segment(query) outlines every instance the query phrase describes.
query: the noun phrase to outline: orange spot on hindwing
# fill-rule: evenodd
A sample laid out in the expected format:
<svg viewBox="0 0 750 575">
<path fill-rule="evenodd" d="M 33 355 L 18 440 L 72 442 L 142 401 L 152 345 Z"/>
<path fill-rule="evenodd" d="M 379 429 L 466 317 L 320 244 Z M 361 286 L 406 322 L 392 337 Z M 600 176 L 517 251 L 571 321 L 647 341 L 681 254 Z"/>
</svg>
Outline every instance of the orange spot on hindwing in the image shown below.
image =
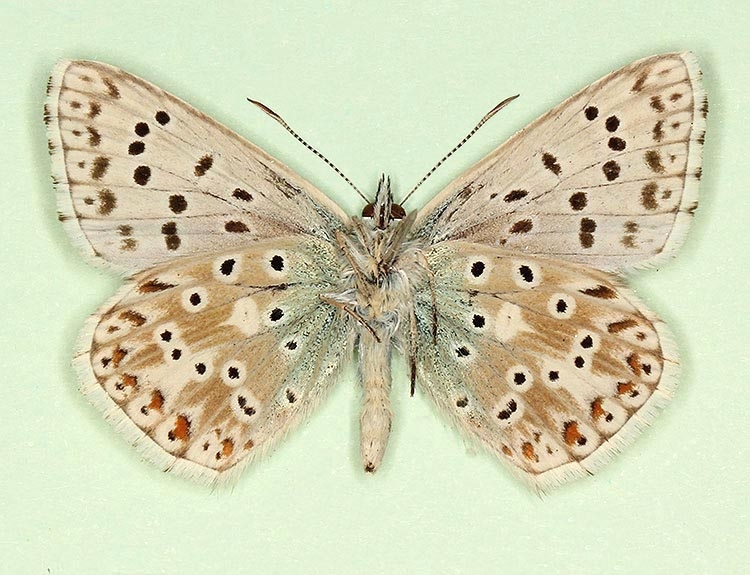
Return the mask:
<svg viewBox="0 0 750 575">
<path fill-rule="evenodd" d="M 567 421 L 563 427 L 563 438 L 566 444 L 570 446 L 584 446 L 587 442 L 587 438 L 581 434 L 577 421 Z"/>
<path fill-rule="evenodd" d="M 168 433 L 168 437 L 170 441 L 184 441 L 188 439 L 190 435 L 190 420 L 184 415 L 180 415 L 176 418 L 174 426 Z"/>
</svg>

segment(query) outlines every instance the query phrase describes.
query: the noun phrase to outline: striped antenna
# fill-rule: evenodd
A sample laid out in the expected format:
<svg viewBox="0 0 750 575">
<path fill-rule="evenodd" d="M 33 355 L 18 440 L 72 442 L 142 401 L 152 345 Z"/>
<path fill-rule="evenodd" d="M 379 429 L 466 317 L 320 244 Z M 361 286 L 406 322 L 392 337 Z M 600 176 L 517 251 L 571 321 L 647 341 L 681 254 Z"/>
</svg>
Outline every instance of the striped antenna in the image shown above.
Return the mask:
<svg viewBox="0 0 750 575">
<path fill-rule="evenodd" d="M 263 103 L 249 98 L 247 100 L 259 108 L 282 126 L 289 133 L 309 150 L 322 160 L 353 188 L 357 193 L 365 202 L 370 203 L 369 199 L 355 186 L 353 182 L 330 161 L 316 149 L 308 143 L 291 128 L 283 118 Z"/>
<path fill-rule="evenodd" d="M 443 163 L 459 149 L 488 121 L 498 112 L 512 101 L 519 97 L 519 95 L 515 95 L 504 100 L 498 104 L 484 116 L 468 134 L 449 152 L 430 169 L 425 175 L 409 192 L 400 203 L 402 206 L 408 199 Z"/>
</svg>

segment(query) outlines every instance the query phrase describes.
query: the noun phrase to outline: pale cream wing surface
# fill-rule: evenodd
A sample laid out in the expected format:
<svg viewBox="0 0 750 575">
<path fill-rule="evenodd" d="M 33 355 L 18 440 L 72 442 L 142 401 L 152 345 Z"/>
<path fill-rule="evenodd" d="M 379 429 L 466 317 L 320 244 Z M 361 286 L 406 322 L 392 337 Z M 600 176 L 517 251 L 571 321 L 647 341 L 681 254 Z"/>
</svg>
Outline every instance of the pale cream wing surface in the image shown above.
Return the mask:
<svg viewBox="0 0 750 575">
<path fill-rule="evenodd" d="M 600 269 L 617 270 L 652 263 L 670 255 L 680 245 L 697 202 L 707 106 L 697 63 L 692 53 L 673 53 L 645 58 L 612 73 L 576 94 L 519 132 L 451 184 L 423 208 L 415 225 L 414 237 L 433 242 L 457 239 L 583 263 Z"/>
<path fill-rule="evenodd" d="M 78 246 L 97 261 L 106 261 L 117 270 L 131 273 L 177 257 L 217 251 L 245 244 L 250 240 L 305 233 L 330 240 L 348 217 L 317 189 L 263 151 L 189 105 L 148 82 L 109 65 L 88 61 L 65 61 L 58 64 L 50 80 L 45 113 L 61 218 Z"/>
<path fill-rule="evenodd" d="M 499 249 L 470 243 L 449 241 L 435 246 L 426 254 L 433 276 L 434 301 L 427 289 L 421 291 L 415 304 L 419 332 L 418 369 L 420 386 L 463 433 L 477 440 L 536 487 L 542 490 L 598 469 L 649 424 L 671 396 L 679 365 L 665 327 L 609 273 L 576 264 L 505 252 Z M 438 331 L 432 344 L 434 326 Z"/>
<path fill-rule="evenodd" d="M 292 236 L 257 242 L 249 246 L 163 264 L 136 275 L 115 297 L 87 322 L 74 362 L 84 383 L 84 390 L 110 421 L 160 467 L 208 482 L 234 476 L 254 457 L 272 447 L 320 402 L 335 381 L 335 373 L 342 362 L 350 360 L 352 337 L 351 325 L 332 307 L 321 305 L 319 294 L 331 289 L 339 279 L 339 262 L 330 244 L 307 236 Z"/>
</svg>

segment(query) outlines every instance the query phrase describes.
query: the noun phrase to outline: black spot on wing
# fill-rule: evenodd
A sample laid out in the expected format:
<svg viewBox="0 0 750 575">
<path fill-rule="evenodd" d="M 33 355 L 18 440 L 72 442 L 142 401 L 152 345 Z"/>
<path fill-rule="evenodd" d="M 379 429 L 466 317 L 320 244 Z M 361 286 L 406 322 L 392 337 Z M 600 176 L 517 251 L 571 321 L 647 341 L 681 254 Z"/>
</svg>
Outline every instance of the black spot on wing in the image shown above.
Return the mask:
<svg viewBox="0 0 750 575">
<path fill-rule="evenodd" d="M 89 110 L 87 116 L 91 119 L 97 116 L 101 113 L 101 104 L 98 102 L 93 100 L 89 102 Z"/>
<path fill-rule="evenodd" d="M 556 157 L 548 152 L 544 152 L 542 156 L 542 162 L 545 168 L 558 176 L 561 172 L 561 168 Z"/>
<path fill-rule="evenodd" d="M 279 255 L 274 255 L 270 261 L 271 267 L 276 271 L 281 272 L 284 268 L 285 263 L 283 257 Z"/>
<path fill-rule="evenodd" d="M 117 206 L 117 197 L 109 188 L 103 188 L 96 193 L 99 201 L 98 209 L 98 213 L 105 216 L 110 215 Z"/>
<path fill-rule="evenodd" d="M 619 177 L 621 170 L 620 165 L 614 160 L 610 160 L 602 165 L 602 170 L 605 176 L 608 181 L 613 181 Z"/>
<path fill-rule="evenodd" d="M 101 136 L 97 129 L 92 126 L 87 126 L 87 130 L 89 134 L 88 142 L 90 147 L 98 147 L 101 142 Z"/>
<path fill-rule="evenodd" d="M 655 111 L 659 113 L 664 112 L 665 107 L 659 95 L 653 95 L 650 100 L 650 107 Z"/>
<path fill-rule="evenodd" d="M 154 117 L 157 122 L 161 125 L 165 125 L 169 123 L 171 119 L 169 115 L 166 111 L 157 111 Z"/>
<path fill-rule="evenodd" d="M 514 223 L 510 229 L 510 233 L 515 234 L 522 234 L 530 232 L 533 228 L 533 224 L 532 220 L 527 218 L 528 219 L 521 220 Z"/>
<path fill-rule="evenodd" d="M 133 179 L 138 185 L 145 186 L 150 179 L 151 175 L 151 168 L 145 165 L 141 165 L 136 167 L 133 173 Z"/>
<path fill-rule="evenodd" d="M 284 315 L 284 311 L 280 308 L 274 308 L 269 315 L 270 320 L 274 322 L 279 321 Z"/>
<path fill-rule="evenodd" d="M 109 96 L 115 99 L 119 99 L 121 96 L 118 88 L 114 81 L 110 78 L 106 77 L 102 77 L 102 81 L 105 85 Z"/>
<path fill-rule="evenodd" d="M 619 117 L 612 115 L 607 118 L 605 122 L 605 128 L 610 132 L 615 132 L 619 128 L 620 122 Z"/>
<path fill-rule="evenodd" d="M 656 194 L 658 190 L 658 185 L 654 182 L 648 182 L 642 188 L 640 198 L 640 202 L 645 209 L 652 211 L 658 208 L 658 203 L 656 198 Z"/>
<path fill-rule="evenodd" d="M 657 121 L 652 130 L 652 135 L 653 139 L 657 142 L 661 142 L 664 137 L 663 124 L 663 120 Z"/>
<path fill-rule="evenodd" d="M 199 177 L 203 176 L 210 170 L 213 165 L 213 155 L 207 154 L 200 158 L 194 167 L 194 174 Z"/>
<path fill-rule="evenodd" d="M 240 221 L 227 221 L 224 227 L 225 231 L 232 233 L 245 233 L 250 231 L 247 225 Z"/>
<path fill-rule="evenodd" d="M 177 226 L 175 222 L 165 222 L 161 228 L 161 232 L 164 236 L 165 244 L 168 250 L 173 251 L 178 249 L 181 243 L 181 239 L 177 233 Z"/>
<path fill-rule="evenodd" d="M 626 142 L 622 139 L 618 137 L 611 137 L 608 142 L 608 146 L 611 150 L 616 151 L 621 151 L 625 150 L 626 146 Z"/>
<path fill-rule="evenodd" d="M 231 259 L 224 260 L 220 266 L 220 273 L 223 275 L 228 276 L 232 274 L 236 262 L 234 258 L 229 258 Z"/>
<path fill-rule="evenodd" d="M 237 188 L 232 192 L 232 196 L 237 199 L 248 202 L 253 200 L 253 196 L 245 190 L 240 188 Z"/>
<path fill-rule="evenodd" d="M 661 153 L 657 150 L 647 150 L 644 155 L 644 160 L 648 166 L 653 172 L 661 174 L 667 170 L 662 163 Z"/>
<path fill-rule="evenodd" d="M 592 288 L 589 288 L 578 290 L 582 294 L 601 299 L 614 299 L 617 297 L 617 293 L 611 288 L 604 285 L 600 284 Z"/>
<path fill-rule="evenodd" d="M 522 199 L 528 195 L 528 191 L 524 190 L 516 189 L 518 190 L 513 190 L 509 192 L 504 196 L 503 200 L 508 203 L 517 201 Z"/>
<path fill-rule="evenodd" d="M 587 249 L 592 247 L 594 243 L 594 236 L 593 234 L 596 229 L 596 223 L 593 219 L 587 218 L 582 218 L 580 222 L 579 233 L 579 241 L 581 246 Z"/>
<path fill-rule="evenodd" d="M 134 132 L 140 137 L 144 137 L 149 134 L 150 130 L 148 124 L 144 122 L 138 122 L 134 128 Z"/>
<path fill-rule="evenodd" d="M 93 161 L 90 173 L 91 178 L 95 180 L 101 180 L 106 173 L 110 165 L 110 159 L 105 156 L 96 156 Z"/>
<path fill-rule="evenodd" d="M 641 91 L 648 77 L 650 70 L 646 70 L 640 74 L 631 88 L 631 92 L 637 92 Z"/>
<path fill-rule="evenodd" d="M 575 211 L 580 211 L 584 209 L 587 205 L 587 198 L 586 193 L 582 192 L 576 192 L 570 196 L 569 201 L 571 208 Z"/>
<path fill-rule="evenodd" d="M 174 194 L 169 197 L 169 207 L 172 212 L 176 214 L 182 213 L 186 210 L 188 205 L 187 201 L 183 195 L 179 194 Z"/>
<path fill-rule="evenodd" d="M 528 265 L 522 265 L 518 267 L 518 272 L 524 282 L 531 283 L 534 281 L 534 276 L 533 271 Z"/>
</svg>

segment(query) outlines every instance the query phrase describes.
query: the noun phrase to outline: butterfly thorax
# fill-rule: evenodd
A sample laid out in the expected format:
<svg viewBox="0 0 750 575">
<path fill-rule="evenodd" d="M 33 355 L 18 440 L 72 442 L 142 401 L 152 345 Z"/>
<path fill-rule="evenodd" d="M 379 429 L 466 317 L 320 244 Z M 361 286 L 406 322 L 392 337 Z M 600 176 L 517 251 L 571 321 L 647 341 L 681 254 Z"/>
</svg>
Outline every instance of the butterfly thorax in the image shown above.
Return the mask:
<svg viewBox="0 0 750 575">
<path fill-rule="evenodd" d="M 389 338 L 395 335 L 404 318 L 411 313 L 411 285 L 424 274 L 421 264 L 421 246 L 406 240 L 417 213 L 406 214 L 399 205 L 393 203 L 389 179 L 381 177 L 375 201 L 366 207 L 362 218 L 353 217 L 349 232 L 339 232 L 337 238 L 344 261 L 341 293 L 337 300 L 346 302 L 362 327 L 377 334 L 379 338 Z"/>
</svg>

